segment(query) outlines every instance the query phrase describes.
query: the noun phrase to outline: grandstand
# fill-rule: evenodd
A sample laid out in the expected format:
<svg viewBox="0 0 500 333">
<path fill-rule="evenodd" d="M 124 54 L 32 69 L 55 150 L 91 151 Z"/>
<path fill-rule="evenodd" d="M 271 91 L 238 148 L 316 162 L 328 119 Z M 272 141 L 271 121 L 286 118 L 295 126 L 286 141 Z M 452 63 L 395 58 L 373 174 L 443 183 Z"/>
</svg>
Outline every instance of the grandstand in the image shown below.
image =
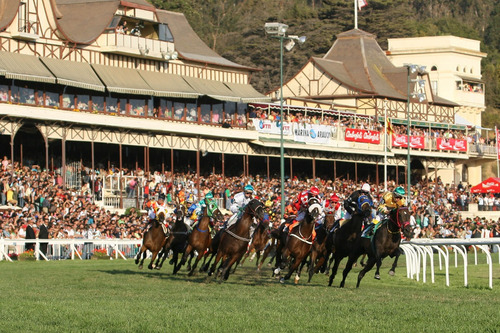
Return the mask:
<svg viewBox="0 0 500 333">
<path fill-rule="evenodd" d="M 275 175 L 279 173 L 279 139 L 274 113 L 280 110 L 275 90 L 264 96 L 250 85 L 251 74 L 259 69 L 238 64 L 221 57 L 201 41 L 182 14 L 158 9 L 144 0 L 75 2 L 68 0 L 53 0 L 42 3 L 37 0 L 6 0 L 6 10 L 0 13 L 0 124 L 2 154 L 23 165 L 37 164 L 46 169 L 59 170 L 65 179 L 82 163 L 91 167 L 136 169 L 203 173 Z M 481 179 L 481 165 L 496 158 L 496 149 L 481 141 L 480 112 L 484 111 L 484 101 L 469 93 L 476 101 L 473 108 L 463 108 L 467 94 L 458 99 L 434 93 L 440 78 L 433 71 L 414 75 L 410 79 L 423 79 L 423 85 L 412 84 L 409 97 L 407 67 L 397 67 L 375 41 L 375 35 L 356 29 L 340 34 L 325 56 L 305 59 L 303 68 L 284 85 L 286 176 L 363 179 L 379 184 L 383 178 L 384 159 L 387 154 L 388 177 L 399 183 L 405 182 L 407 146 L 404 136 L 408 106 L 412 120 L 411 179 L 440 176 L 445 183 L 465 181 L 477 184 Z M 460 68 L 462 80 L 455 87 L 480 94 L 484 89 L 480 80 L 480 59 L 485 56 L 478 51 L 448 52 L 448 63 L 460 62 L 461 57 L 469 59 L 470 65 Z M 456 114 L 463 109 L 474 115 L 473 122 L 456 123 Z M 399 130 L 384 143 L 386 118 Z M 423 92 L 426 100 L 418 100 Z"/>
</svg>

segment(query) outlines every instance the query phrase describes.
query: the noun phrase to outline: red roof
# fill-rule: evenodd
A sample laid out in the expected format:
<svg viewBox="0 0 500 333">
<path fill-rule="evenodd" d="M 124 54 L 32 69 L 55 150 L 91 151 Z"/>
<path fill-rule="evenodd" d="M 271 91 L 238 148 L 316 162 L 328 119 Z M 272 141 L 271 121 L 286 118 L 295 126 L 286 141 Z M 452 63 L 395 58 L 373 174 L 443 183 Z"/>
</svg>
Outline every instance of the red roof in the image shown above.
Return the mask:
<svg viewBox="0 0 500 333">
<path fill-rule="evenodd" d="M 471 188 L 471 193 L 500 193 L 500 178 L 499 178 L 492 177 L 485 180 L 479 184 Z"/>
</svg>

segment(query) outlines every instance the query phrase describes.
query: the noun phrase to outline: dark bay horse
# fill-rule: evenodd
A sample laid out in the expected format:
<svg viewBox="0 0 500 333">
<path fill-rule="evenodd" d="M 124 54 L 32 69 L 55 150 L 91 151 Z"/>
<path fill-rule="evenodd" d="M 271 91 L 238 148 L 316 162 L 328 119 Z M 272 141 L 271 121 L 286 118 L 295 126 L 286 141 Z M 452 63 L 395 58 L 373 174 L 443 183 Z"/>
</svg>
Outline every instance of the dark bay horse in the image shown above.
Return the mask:
<svg viewBox="0 0 500 333">
<path fill-rule="evenodd" d="M 280 278 L 280 283 L 283 283 L 290 278 L 292 274 L 297 270 L 297 273 L 295 279 L 295 283 L 298 283 L 300 276 L 300 268 L 298 271 L 297 269 L 302 262 L 307 258 L 311 250 L 313 241 L 312 238 L 316 220 L 322 213 L 322 208 L 319 202 L 319 200 L 313 197 L 309 199 L 309 206 L 304 218 L 288 235 L 284 244 L 280 241 L 277 249 L 276 262 L 274 273 L 278 275 L 282 269 L 284 269 L 290 257 L 293 261 L 290 266 L 289 272 L 285 276 Z"/>
<path fill-rule="evenodd" d="M 258 199 L 252 199 L 245 208 L 242 216 L 236 223 L 227 228 L 222 232 L 217 252 L 216 258 L 208 273 L 210 277 L 215 271 L 218 263 L 222 258 L 222 261 L 217 273 L 217 277 L 219 277 L 221 281 L 228 279 L 231 267 L 235 263 L 240 260 L 247 250 L 248 244 L 250 241 L 250 228 L 254 222 L 254 218 L 258 222 L 262 220 L 264 216 L 264 205 Z"/>
<path fill-rule="evenodd" d="M 156 269 L 161 269 L 164 262 L 168 256 L 170 249 L 173 253 L 171 261 L 170 259 L 170 264 L 174 264 L 174 270 L 178 262 L 179 253 L 183 253 L 184 249 L 186 248 L 189 231 L 189 227 L 184 223 L 186 212 L 186 206 L 182 204 L 178 204 L 175 213 L 175 220 L 171 228 L 169 237 L 168 237 L 166 242 L 158 257 L 156 264 Z"/>
<path fill-rule="evenodd" d="M 313 243 L 310 256 L 309 269 L 309 277 L 308 282 L 310 282 L 313 275 L 319 271 L 320 267 L 324 270 L 326 266 L 328 259 L 331 253 L 331 248 L 326 246 L 327 244 L 327 239 L 329 232 L 332 228 L 335 222 L 335 216 L 332 214 L 328 214 L 325 216 L 324 223 L 320 227 L 316 229 L 317 235 L 316 239 Z"/>
<path fill-rule="evenodd" d="M 260 256 L 262 250 L 264 250 L 270 238 L 269 222 L 265 221 L 260 221 L 254 231 L 250 245 L 243 258 L 240 263 L 241 266 L 250 254 L 252 250 L 255 250 L 256 256 L 257 257 L 256 262 L 257 269 L 260 270 L 261 265 L 259 265 Z"/>
<path fill-rule="evenodd" d="M 181 266 L 185 264 L 189 255 L 195 250 L 198 252 L 194 265 L 192 265 L 188 276 L 192 276 L 199 261 L 209 248 L 211 243 L 210 224 L 211 217 L 217 220 L 222 220 L 223 217 L 219 209 L 212 204 L 210 202 L 203 210 L 202 216 L 198 224 L 194 228 L 189 236 L 187 246 L 180 263 L 174 268 L 174 274 L 176 274 L 181 267 Z"/>
<path fill-rule="evenodd" d="M 327 241 L 327 245 L 333 254 L 334 262 L 329 280 L 329 285 L 330 287 L 337 273 L 340 262 L 346 257 L 350 255 L 359 244 L 362 231 L 363 221 L 367 216 L 371 215 L 371 206 L 368 200 L 361 205 L 361 212 L 356 212 L 351 219 L 345 222 L 342 226 L 335 230 L 335 232 L 330 233 Z"/>
<path fill-rule="evenodd" d="M 148 269 L 152 269 L 155 268 L 154 262 L 159 252 L 165 244 L 169 231 L 162 226 L 162 222 L 165 220 L 166 212 L 163 210 L 161 210 L 156 214 L 158 217 L 151 221 L 152 225 L 145 233 L 143 236 L 143 240 L 142 245 L 137 255 L 135 260 L 135 264 L 139 264 L 138 268 L 141 269 L 143 268 L 143 263 L 145 259 L 147 254 L 146 250 L 152 251 L 152 258 L 150 264 L 148 265 Z"/>
<path fill-rule="evenodd" d="M 410 213 L 407 207 L 401 207 L 390 211 L 388 219 L 382 221 L 380 225 L 371 239 L 360 237 L 358 242 L 349 256 L 349 260 L 343 273 L 343 279 L 339 287 L 344 287 L 346 277 L 355 261 L 356 262 L 360 255 L 366 253 L 368 256 L 367 264 L 359 273 L 356 287 L 358 288 L 362 279 L 367 272 L 370 271 L 375 264 L 377 265 L 376 277 L 379 276 L 379 271 L 382 260 L 387 256 L 394 257 L 400 254 L 399 246 L 401 239 L 401 231 L 406 237 L 411 238 L 412 234 L 412 229 L 410 225 Z M 397 263 L 396 259 L 391 270 L 394 270 Z"/>
</svg>

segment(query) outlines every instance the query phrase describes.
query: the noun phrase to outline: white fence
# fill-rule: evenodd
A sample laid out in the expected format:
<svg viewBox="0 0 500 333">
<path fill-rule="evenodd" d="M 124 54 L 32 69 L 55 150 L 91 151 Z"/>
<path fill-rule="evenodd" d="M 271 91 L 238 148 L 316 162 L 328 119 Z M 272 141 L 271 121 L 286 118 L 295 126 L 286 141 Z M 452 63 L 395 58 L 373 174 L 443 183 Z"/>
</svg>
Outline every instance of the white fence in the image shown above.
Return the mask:
<svg viewBox="0 0 500 333">
<path fill-rule="evenodd" d="M 444 263 L 445 275 L 445 285 L 449 286 L 449 276 L 450 248 L 454 252 L 455 267 L 458 267 L 458 259 L 460 254 L 463 260 L 464 276 L 464 285 L 468 287 L 468 255 L 467 246 L 474 250 L 475 265 L 477 265 L 478 259 L 478 250 L 481 250 L 486 256 L 486 260 L 489 267 L 489 288 L 493 289 L 493 264 L 490 249 L 490 245 L 500 253 L 500 238 L 491 238 L 489 239 L 469 239 L 465 240 L 461 239 L 417 239 L 407 242 L 401 243 L 401 248 L 406 255 L 407 277 L 419 281 L 421 272 L 423 282 L 427 283 L 427 259 L 429 259 L 431 282 L 435 282 L 434 274 L 435 270 L 434 251 L 438 252 L 438 257 L 439 269 L 442 270 Z M 499 265 L 500 263 L 500 255 L 499 256 Z"/>
<path fill-rule="evenodd" d="M 35 256 L 37 260 L 45 260 L 78 259 L 82 260 L 91 258 L 95 249 L 104 249 L 109 256 L 116 259 L 134 258 L 142 244 L 142 239 L 127 240 L 117 239 L 35 239 L 27 240 L 23 239 L 0 239 L 0 260 L 13 261 L 8 254 L 15 253 L 20 254 L 24 252 L 26 244 L 35 244 Z M 47 244 L 47 253 L 45 254 L 40 251 L 40 244 Z"/>
</svg>

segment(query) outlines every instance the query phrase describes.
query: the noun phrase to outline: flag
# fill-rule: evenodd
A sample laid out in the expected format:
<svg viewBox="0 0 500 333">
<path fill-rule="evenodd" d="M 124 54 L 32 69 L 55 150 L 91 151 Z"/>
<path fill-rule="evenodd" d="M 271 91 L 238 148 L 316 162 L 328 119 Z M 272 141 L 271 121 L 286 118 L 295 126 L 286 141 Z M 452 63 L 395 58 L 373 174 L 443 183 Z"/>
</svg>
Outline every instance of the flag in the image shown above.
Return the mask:
<svg viewBox="0 0 500 333">
<path fill-rule="evenodd" d="M 390 121 L 388 118 L 386 126 L 386 132 L 388 135 L 392 135 L 394 132 Z"/>
<path fill-rule="evenodd" d="M 358 6 L 358 10 L 360 10 L 364 7 L 368 5 L 367 0 L 357 0 Z"/>
</svg>

